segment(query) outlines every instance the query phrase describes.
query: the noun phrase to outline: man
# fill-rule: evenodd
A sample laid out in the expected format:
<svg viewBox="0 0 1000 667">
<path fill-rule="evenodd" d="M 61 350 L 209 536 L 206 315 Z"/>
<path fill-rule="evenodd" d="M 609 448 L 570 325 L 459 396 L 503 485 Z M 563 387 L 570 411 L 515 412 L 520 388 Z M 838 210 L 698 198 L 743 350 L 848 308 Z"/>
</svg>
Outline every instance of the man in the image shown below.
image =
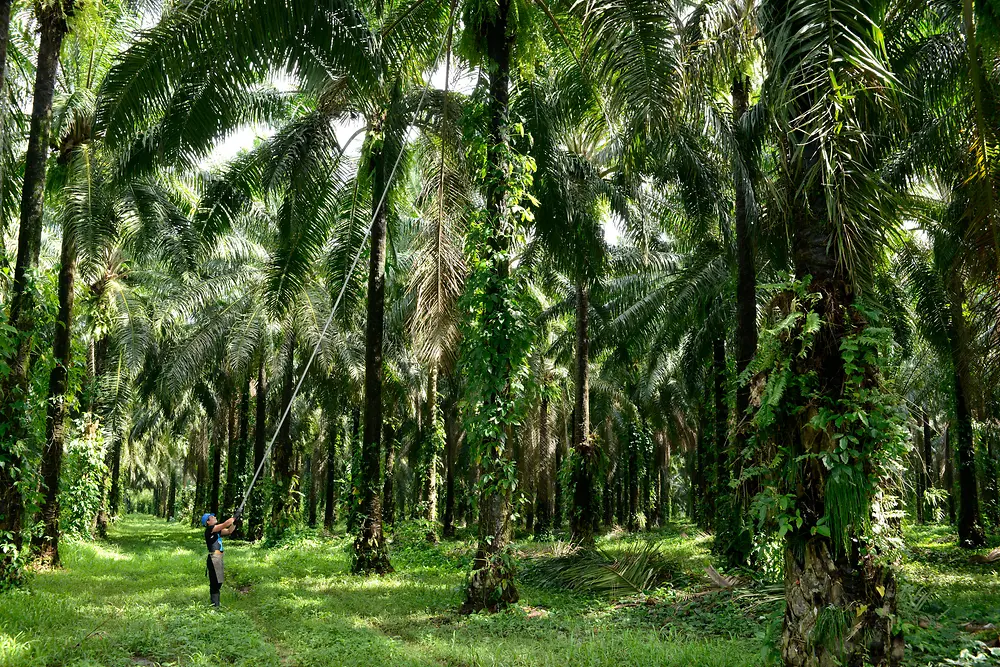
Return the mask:
<svg viewBox="0 0 1000 667">
<path fill-rule="evenodd" d="M 220 607 L 220 592 L 224 580 L 223 561 L 223 550 L 221 536 L 227 536 L 235 530 L 234 524 L 238 517 L 233 517 L 220 524 L 214 514 L 206 513 L 201 517 L 201 522 L 205 529 L 204 537 L 208 551 L 207 566 L 207 572 L 210 584 L 210 591 L 211 603 L 216 608 Z"/>
</svg>

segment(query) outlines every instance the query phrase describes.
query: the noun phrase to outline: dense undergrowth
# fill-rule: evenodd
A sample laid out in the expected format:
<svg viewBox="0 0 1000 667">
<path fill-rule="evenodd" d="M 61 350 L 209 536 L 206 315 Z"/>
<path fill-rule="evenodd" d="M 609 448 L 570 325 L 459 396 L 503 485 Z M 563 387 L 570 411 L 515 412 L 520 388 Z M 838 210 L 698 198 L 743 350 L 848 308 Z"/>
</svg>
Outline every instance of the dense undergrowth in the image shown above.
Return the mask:
<svg viewBox="0 0 1000 667">
<path fill-rule="evenodd" d="M 676 527 L 656 534 L 658 582 L 643 592 L 561 591 L 538 577 L 539 563 L 559 555 L 566 545 L 525 540 L 516 544 L 522 567 L 521 603 L 515 608 L 494 616 L 457 615 L 472 544 L 464 540 L 428 544 L 420 524 L 402 524 L 392 543 L 395 574 L 365 579 L 349 575 L 349 537 L 324 537 L 313 531 L 296 532 L 268 548 L 229 542 L 222 611 L 210 611 L 199 532 L 148 517 L 131 516 L 116 524 L 106 542 L 69 542 L 64 549 L 64 569 L 34 573 L 26 588 L 0 596 L 0 664 L 57 666 L 132 665 L 670 665 L 741 666 L 766 664 L 767 631 L 780 621 L 780 600 L 748 588 L 720 590 L 705 576 L 711 538 Z M 966 632 L 965 624 L 1000 622 L 1000 577 L 997 565 L 969 565 L 967 554 L 947 545 L 954 538 L 941 528 L 909 532 L 902 608 L 909 642 L 907 664 L 993 664 L 986 645 L 996 634 Z M 620 535 L 600 539 L 599 546 L 611 559 L 628 549 Z"/>
</svg>

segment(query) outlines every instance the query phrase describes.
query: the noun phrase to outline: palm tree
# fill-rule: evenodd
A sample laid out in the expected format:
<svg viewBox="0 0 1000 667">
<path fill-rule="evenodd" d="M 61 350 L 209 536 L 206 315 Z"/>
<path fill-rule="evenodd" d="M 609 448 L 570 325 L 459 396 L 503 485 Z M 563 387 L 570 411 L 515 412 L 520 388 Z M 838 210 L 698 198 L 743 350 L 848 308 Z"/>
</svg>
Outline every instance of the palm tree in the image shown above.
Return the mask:
<svg viewBox="0 0 1000 667">
<path fill-rule="evenodd" d="M 786 665 L 819 664 L 829 659 L 848 663 L 899 664 L 903 642 L 886 619 L 895 610 L 895 577 L 888 565 L 862 565 L 862 548 L 878 550 L 878 538 L 870 530 L 874 497 L 888 477 L 887 469 L 896 453 L 893 439 L 853 433 L 859 409 L 891 433 L 890 409 L 882 397 L 877 369 L 879 344 L 870 332 L 871 312 L 857 302 L 858 291 L 870 286 L 898 222 L 894 201 L 876 168 L 887 151 L 880 138 L 893 136 L 885 109 L 897 82 L 889 70 L 879 27 L 885 22 L 887 6 L 853 1 L 834 3 L 807 2 L 791 3 L 778 0 L 761 4 L 761 23 L 769 72 L 764 94 L 779 128 L 793 267 L 803 286 L 786 294 L 793 320 L 788 361 L 768 367 L 771 392 L 790 373 L 809 380 L 778 394 L 776 445 L 788 454 L 782 492 L 791 494 L 796 523 L 786 530 L 785 584 L 786 606 L 781 651 Z M 834 617 L 846 619 L 857 629 L 817 641 L 817 629 Z M 763 427 L 770 417 L 763 406 L 756 419 Z M 837 455 L 841 462 L 826 467 L 819 461 Z"/>
<path fill-rule="evenodd" d="M 52 117 L 52 105 L 61 44 L 68 29 L 68 17 L 73 13 L 74 3 L 69 1 L 38 5 L 36 16 L 41 31 L 33 96 L 31 122 L 24 172 L 18 251 L 10 300 L 9 323 L 18 333 L 9 362 L 10 371 L 3 381 L 0 391 L 4 407 L 0 419 L 6 429 L 0 449 L 3 464 L 0 468 L 0 532 L 5 546 L 0 561 L 0 581 L 9 581 L 17 577 L 16 557 L 22 543 L 22 525 L 24 509 L 20 475 L 24 445 L 28 435 L 22 421 L 24 400 L 27 394 L 28 368 L 34 329 L 34 308 L 32 292 L 28 287 L 29 274 L 37 267 L 41 244 L 42 220 L 47 155 Z M 4 19 L 3 64 L 5 69 L 10 10 L 8 4 L 0 15 Z"/>
</svg>

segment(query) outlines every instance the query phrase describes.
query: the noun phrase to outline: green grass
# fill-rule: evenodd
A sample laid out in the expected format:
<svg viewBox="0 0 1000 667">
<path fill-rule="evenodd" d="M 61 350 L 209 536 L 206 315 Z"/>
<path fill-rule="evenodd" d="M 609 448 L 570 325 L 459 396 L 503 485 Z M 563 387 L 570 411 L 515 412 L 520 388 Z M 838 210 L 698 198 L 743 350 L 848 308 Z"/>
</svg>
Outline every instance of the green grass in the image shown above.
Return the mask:
<svg viewBox="0 0 1000 667">
<path fill-rule="evenodd" d="M 393 538 L 394 575 L 365 579 L 348 574 L 350 539 L 322 537 L 310 530 L 289 536 L 281 546 L 267 548 L 228 542 L 222 611 L 209 610 L 201 531 L 138 515 L 119 521 L 106 542 L 68 542 L 63 547 L 64 568 L 35 573 L 26 588 L 0 595 L 0 665 L 50 666 L 143 665 L 552 665 L 664 665 L 738 667 L 762 665 L 764 631 L 781 610 L 757 598 L 707 591 L 701 569 L 708 563 L 711 538 L 683 526 L 655 533 L 670 564 L 671 581 L 648 598 L 637 596 L 614 602 L 521 584 L 522 601 L 516 608 L 493 616 L 461 616 L 456 613 L 472 548 L 467 540 L 428 545 L 420 524 L 403 524 Z M 985 643 L 997 637 L 963 631 L 966 622 L 1000 624 L 1000 565 L 970 565 L 968 553 L 954 547 L 954 535 L 945 527 L 907 528 L 907 547 L 901 572 L 900 612 L 907 634 L 907 665 L 1000 665 Z M 554 545 L 524 541 L 516 545 L 522 559 L 552 551 Z M 602 537 L 601 547 L 613 550 L 621 535 Z"/>
<path fill-rule="evenodd" d="M 571 594 L 522 587 L 519 607 L 493 616 L 458 616 L 469 553 L 468 543 L 423 544 L 420 530 L 399 532 L 393 545 L 394 575 L 362 579 L 349 574 L 348 540 L 302 533 L 271 549 L 228 542 L 222 611 L 209 610 L 201 531 L 137 515 L 118 522 L 106 543 L 68 542 L 63 547 L 64 568 L 35 574 L 26 589 L 0 595 L 0 664 L 5 665 L 376 665 L 665 665 L 737 667 L 762 664 L 759 619 L 725 603 L 699 617 L 677 599 L 646 606 L 639 600 L 623 605 Z M 685 581 L 707 560 L 704 538 L 689 538 L 676 534 L 667 537 L 668 548 L 677 552 Z M 540 548 L 528 542 L 524 551 Z"/>
<path fill-rule="evenodd" d="M 962 628 L 970 623 L 1000 627 L 1000 561 L 989 564 L 972 564 L 969 560 L 971 552 L 956 547 L 956 536 L 951 527 L 942 525 L 910 526 L 906 531 L 907 551 L 900 578 L 900 614 L 905 624 L 908 664 L 921 665 L 1000 665 L 1000 649 L 995 648 L 1000 638 L 1000 631 L 969 632 Z"/>
</svg>

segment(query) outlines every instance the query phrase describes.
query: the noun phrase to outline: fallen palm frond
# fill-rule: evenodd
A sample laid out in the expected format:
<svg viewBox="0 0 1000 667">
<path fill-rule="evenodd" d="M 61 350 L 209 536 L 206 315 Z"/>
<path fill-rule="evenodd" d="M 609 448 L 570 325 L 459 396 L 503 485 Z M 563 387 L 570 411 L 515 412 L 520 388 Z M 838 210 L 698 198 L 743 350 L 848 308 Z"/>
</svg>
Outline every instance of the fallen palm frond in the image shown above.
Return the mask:
<svg viewBox="0 0 1000 667">
<path fill-rule="evenodd" d="M 533 559 L 525 569 L 525 579 L 541 587 L 576 590 L 583 591 L 605 597 L 614 597 L 620 594 L 629 595 L 646 592 L 673 578 L 680 568 L 665 557 L 657 541 L 630 541 L 613 552 L 600 549 L 577 549 L 565 555 Z"/>
</svg>

